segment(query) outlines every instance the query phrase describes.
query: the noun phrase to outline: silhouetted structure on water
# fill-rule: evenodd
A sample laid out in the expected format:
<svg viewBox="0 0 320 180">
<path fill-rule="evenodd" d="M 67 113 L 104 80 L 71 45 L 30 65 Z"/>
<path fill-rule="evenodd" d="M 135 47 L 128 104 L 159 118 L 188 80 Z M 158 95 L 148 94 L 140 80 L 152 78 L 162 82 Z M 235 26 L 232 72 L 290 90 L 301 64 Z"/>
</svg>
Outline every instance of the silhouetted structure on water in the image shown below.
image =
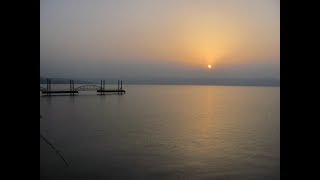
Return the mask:
<svg viewBox="0 0 320 180">
<path fill-rule="evenodd" d="M 126 92 L 122 87 L 122 80 L 118 80 L 118 85 L 117 89 L 106 89 L 105 86 L 105 80 L 101 80 L 100 86 L 89 84 L 91 85 L 83 85 L 76 88 L 75 88 L 73 80 L 70 80 L 70 89 L 68 90 L 52 90 L 51 85 L 51 79 L 47 79 L 47 88 L 40 86 L 40 90 L 42 93 L 42 95 L 46 95 L 49 96 L 53 94 L 68 94 L 72 96 L 79 93 L 79 91 L 97 91 L 98 95 L 103 95 L 113 93 L 117 94 L 121 94 L 121 95 Z"/>
</svg>

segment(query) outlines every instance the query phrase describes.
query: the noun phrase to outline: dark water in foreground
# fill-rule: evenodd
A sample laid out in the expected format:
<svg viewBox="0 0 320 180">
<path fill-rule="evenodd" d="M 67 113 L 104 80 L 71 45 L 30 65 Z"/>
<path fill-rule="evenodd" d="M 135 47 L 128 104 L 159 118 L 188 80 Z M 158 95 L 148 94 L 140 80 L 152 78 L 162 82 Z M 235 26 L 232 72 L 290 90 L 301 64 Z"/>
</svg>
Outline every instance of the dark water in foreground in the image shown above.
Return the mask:
<svg viewBox="0 0 320 180">
<path fill-rule="evenodd" d="M 274 87 L 182 86 L 126 85 L 127 94 L 121 96 L 115 95 L 97 96 L 95 92 L 72 97 L 68 96 L 40 97 L 40 112 L 43 118 L 40 122 L 40 132 L 52 142 L 54 146 L 60 150 L 65 158 L 69 163 L 69 167 L 65 167 L 62 161 L 56 153 L 40 138 L 40 179 L 203 179 L 280 179 L 280 87 Z"/>
</svg>

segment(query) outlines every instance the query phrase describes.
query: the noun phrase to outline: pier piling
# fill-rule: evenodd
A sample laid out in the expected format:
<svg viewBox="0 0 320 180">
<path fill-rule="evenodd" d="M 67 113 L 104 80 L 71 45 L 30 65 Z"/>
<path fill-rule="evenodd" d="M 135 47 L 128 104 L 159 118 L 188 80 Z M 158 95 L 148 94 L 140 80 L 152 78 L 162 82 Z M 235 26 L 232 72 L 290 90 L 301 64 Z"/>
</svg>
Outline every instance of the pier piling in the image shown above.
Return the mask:
<svg viewBox="0 0 320 180">
<path fill-rule="evenodd" d="M 121 81 L 121 88 L 120 86 L 121 93 L 122 95 L 122 79 Z"/>
<path fill-rule="evenodd" d="M 118 95 L 119 93 L 119 85 L 120 83 L 118 79 L 118 81 Z"/>
</svg>

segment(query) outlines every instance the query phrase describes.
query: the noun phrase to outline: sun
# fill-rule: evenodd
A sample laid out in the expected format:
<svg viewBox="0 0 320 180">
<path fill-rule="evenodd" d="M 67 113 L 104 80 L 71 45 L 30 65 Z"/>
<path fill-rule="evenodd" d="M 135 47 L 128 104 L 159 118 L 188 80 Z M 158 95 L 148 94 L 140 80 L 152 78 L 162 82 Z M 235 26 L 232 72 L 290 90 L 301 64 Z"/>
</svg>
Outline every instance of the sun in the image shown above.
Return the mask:
<svg viewBox="0 0 320 180">
<path fill-rule="evenodd" d="M 211 65 L 209 63 L 208 68 L 211 68 Z"/>
</svg>

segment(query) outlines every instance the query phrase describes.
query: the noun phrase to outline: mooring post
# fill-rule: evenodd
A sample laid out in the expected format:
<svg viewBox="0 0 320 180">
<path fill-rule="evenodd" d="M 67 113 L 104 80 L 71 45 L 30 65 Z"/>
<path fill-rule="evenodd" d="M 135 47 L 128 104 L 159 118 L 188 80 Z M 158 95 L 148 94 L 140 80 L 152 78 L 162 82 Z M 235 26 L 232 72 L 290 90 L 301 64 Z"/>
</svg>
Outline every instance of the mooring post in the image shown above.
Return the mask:
<svg viewBox="0 0 320 180">
<path fill-rule="evenodd" d="M 100 82 L 100 88 L 101 92 L 100 90 L 100 95 L 102 95 L 102 87 L 103 89 L 102 83 L 102 79 Z"/>
<path fill-rule="evenodd" d="M 119 93 L 119 85 L 120 83 L 118 79 L 118 81 L 118 95 Z"/>
<path fill-rule="evenodd" d="M 49 93 L 51 90 L 51 79 L 49 79 Z M 50 92 L 49 95 L 51 95 Z"/>
<path fill-rule="evenodd" d="M 50 90 L 51 92 L 51 79 L 49 79 L 49 83 L 48 95 L 52 95 L 49 93 Z"/>
<path fill-rule="evenodd" d="M 105 80 L 103 80 L 103 89 L 104 91 L 105 89 Z M 103 91 L 103 95 L 106 93 Z"/>
<path fill-rule="evenodd" d="M 48 90 L 49 92 L 49 79 L 47 77 L 47 95 L 49 95 Z"/>
<path fill-rule="evenodd" d="M 72 79 L 72 94 L 74 97 L 74 81 Z"/>
<path fill-rule="evenodd" d="M 120 86 L 121 93 L 122 95 L 122 79 L 121 81 L 121 88 Z"/>
</svg>

